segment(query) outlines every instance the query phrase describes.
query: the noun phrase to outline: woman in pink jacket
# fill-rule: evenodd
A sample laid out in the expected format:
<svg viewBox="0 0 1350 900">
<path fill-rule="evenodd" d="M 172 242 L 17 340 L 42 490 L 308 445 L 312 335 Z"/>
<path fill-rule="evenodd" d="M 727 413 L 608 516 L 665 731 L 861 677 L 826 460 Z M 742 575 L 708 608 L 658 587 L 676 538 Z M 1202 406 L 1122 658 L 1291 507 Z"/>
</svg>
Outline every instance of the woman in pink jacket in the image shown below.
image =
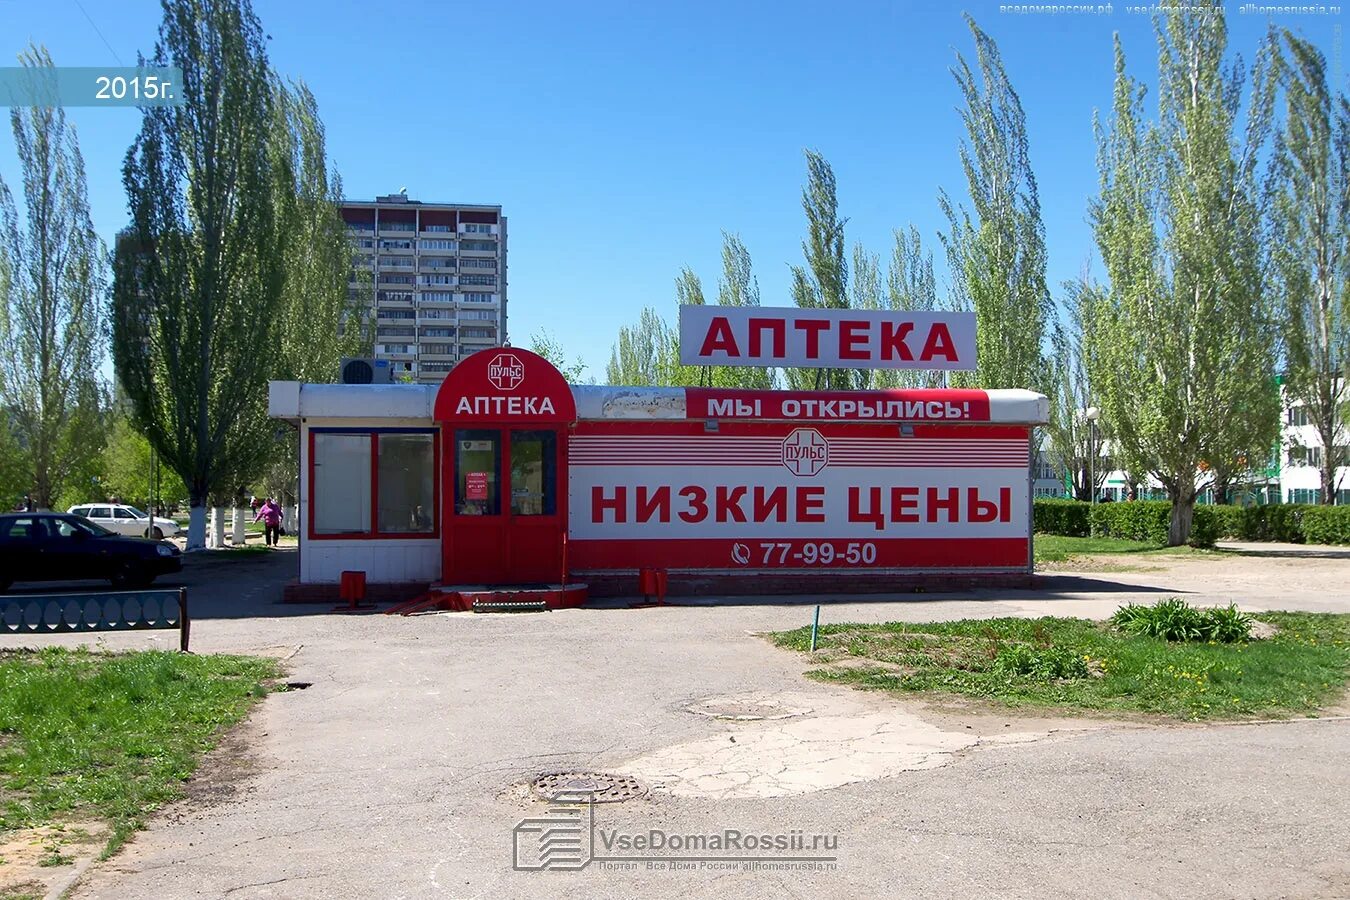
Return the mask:
<svg viewBox="0 0 1350 900">
<path fill-rule="evenodd" d="M 276 546 L 279 540 L 279 533 L 282 520 L 282 511 L 280 507 L 270 496 L 258 509 L 254 519 L 255 523 L 260 520 L 264 521 L 265 529 L 265 542 L 267 546 Z"/>
</svg>

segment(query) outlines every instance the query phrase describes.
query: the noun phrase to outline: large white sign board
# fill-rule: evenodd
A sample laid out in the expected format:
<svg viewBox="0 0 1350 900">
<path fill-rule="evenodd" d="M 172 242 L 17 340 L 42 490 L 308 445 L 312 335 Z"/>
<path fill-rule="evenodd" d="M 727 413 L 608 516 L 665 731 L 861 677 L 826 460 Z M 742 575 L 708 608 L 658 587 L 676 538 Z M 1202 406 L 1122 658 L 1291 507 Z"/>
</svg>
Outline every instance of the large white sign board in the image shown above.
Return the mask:
<svg viewBox="0 0 1350 900">
<path fill-rule="evenodd" d="M 972 370 L 976 367 L 975 314 L 964 312 L 863 311 L 823 309 L 705 306 L 687 305 L 680 308 L 680 362 L 686 365 L 769 366 L 813 368 Z"/>
</svg>

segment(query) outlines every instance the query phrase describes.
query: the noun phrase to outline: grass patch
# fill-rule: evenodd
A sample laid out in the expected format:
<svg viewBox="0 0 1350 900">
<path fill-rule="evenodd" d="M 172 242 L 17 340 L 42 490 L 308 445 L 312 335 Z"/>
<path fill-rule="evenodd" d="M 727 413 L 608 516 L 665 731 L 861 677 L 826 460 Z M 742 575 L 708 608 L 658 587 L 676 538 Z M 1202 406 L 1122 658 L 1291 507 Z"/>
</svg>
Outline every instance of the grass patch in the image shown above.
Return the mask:
<svg viewBox="0 0 1350 900">
<path fill-rule="evenodd" d="M 1253 616 L 1280 629 L 1268 640 L 1233 643 L 1173 643 L 1151 636 L 1125 634 L 1106 623 L 1066 618 L 968 620 L 927 624 L 833 625 L 821 627 L 812 678 L 897 693 L 928 692 L 962 695 L 1009 705 L 1160 714 L 1182 719 L 1269 717 L 1312 714 L 1341 697 L 1350 669 L 1350 615 L 1284 612 Z M 808 652 L 810 627 L 770 635 L 777 646 Z"/>
<path fill-rule="evenodd" d="M 256 699 L 266 694 L 265 681 L 280 675 L 276 661 L 252 657 L 221 655 L 201 656 L 160 651 L 109 654 L 59 648 L 0 653 L 0 833 L 83 817 L 107 820 L 112 832 L 103 856 L 111 855 L 142 824 L 148 812 L 180 795 L 182 782 L 192 774 L 201 755 L 212 747 L 219 731 L 238 722 Z"/>
</svg>

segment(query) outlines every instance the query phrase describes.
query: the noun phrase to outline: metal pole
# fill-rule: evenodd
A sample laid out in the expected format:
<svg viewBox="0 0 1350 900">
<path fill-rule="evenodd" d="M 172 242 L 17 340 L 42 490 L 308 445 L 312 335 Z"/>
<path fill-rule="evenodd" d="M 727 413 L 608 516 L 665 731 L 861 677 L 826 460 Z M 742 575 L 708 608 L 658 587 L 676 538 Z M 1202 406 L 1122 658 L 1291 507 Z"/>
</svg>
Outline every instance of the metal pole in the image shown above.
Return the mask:
<svg viewBox="0 0 1350 900">
<path fill-rule="evenodd" d="M 190 627 L 190 619 L 188 610 L 187 593 L 186 587 L 179 587 L 178 598 L 180 618 L 180 651 L 185 653 L 189 651 Z"/>
<path fill-rule="evenodd" d="M 811 633 L 810 648 L 810 652 L 814 653 L 816 649 L 820 611 L 820 605 L 816 605 L 815 610 Z"/>
<path fill-rule="evenodd" d="M 1090 505 L 1095 505 L 1096 499 L 1095 472 L 1096 438 L 1096 428 L 1095 421 L 1090 421 L 1089 474 Z"/>
</svg>

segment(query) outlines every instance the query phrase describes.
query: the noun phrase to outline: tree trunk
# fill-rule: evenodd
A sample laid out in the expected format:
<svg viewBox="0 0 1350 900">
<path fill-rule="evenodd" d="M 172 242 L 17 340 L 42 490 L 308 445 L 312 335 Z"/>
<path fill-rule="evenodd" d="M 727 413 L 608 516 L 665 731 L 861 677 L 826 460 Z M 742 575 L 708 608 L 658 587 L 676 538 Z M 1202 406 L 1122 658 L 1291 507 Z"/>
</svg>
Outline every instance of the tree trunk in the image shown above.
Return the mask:
<svg viewBox="0 0 1350 900">
<path fill-rule="evenodd" d="M 224 549 L 224 518 L 225 510 L 221 507 L 213 507 L 211 513 L 211 526 L 210 541 L 208 545 L 211 549 Z"/>
<path fill-rule="evenodd" d="M 1186 544 L 1191 532 L 1196 495 L 1193 492 L 1187 500 L 1179 496 L 1174 497 L 1172 504 L 1168 540 L 1168 546 L 1180 546 Z"/>
<path fill-rule="evenodd" d="M 187 551 L 197 551 L 205 549 L 206 527 L 206 516 L 207 512 L 205 506 L 199 503 L 190 507 L 188 535 L 186 546 Z"/>
<path fill-rule="evenodd" d="M 243 508 L 239 507 L 234 507 L 232 513 L 232 544 L 236 547 L 241 547 L 245 545 L 246 539 L 246 527 L 245 512 Z"/>
</svg>

